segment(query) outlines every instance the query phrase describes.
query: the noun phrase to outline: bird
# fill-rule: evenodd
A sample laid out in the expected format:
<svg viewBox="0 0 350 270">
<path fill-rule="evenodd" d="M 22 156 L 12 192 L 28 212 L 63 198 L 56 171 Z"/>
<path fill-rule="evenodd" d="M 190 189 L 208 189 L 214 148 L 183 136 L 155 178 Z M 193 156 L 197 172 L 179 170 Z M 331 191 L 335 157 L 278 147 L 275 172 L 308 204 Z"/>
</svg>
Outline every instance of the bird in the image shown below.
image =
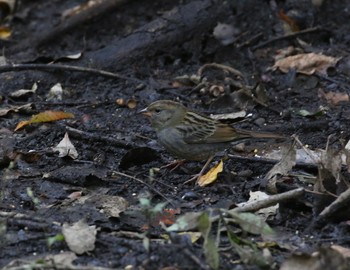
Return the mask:
<svg viewBox="0 0 350 270">
<path fill-rule="evenodd" d="M 232 143 L 236 144 L 244 140 L 251 138 L 262 138 L 266 139 L 273 138 L 285 138 L 284 136 L 268 133 L 263 133 L 235 128 L 228 124 L 222 123 L 209 117 L 191 110 L 178 102 L 167 100 L 157 100 L 138 112 L 150 118 L 151 125 L 157 134 L 157 140 L 170 154 L 176 158 L 193 161 L 197 161 L 208 160 L 200 172 L 192 178 L 198 180 L 216 154 L 230 147 Z"/>
</svg>

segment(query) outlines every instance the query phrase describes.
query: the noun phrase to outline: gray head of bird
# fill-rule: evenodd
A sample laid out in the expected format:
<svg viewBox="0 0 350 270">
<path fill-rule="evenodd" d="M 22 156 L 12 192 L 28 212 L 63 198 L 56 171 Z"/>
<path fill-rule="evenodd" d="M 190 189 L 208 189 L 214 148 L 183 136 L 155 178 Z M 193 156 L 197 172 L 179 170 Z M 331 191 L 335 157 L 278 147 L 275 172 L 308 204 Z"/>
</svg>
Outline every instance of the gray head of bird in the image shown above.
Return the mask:
<svg viewBox="0 0 350 270">
<path fill-rule="evenodd" d="M 179 103 L 169 100 L 160 100 L 152 103 L 146 108 L 138 112 L 149 117 L 153 128 L 157 131 L 159 131 L 165 128 L 175 126 L 183 121 L 185 115 L 187 110 L 186 107 Z"/>
</svg>

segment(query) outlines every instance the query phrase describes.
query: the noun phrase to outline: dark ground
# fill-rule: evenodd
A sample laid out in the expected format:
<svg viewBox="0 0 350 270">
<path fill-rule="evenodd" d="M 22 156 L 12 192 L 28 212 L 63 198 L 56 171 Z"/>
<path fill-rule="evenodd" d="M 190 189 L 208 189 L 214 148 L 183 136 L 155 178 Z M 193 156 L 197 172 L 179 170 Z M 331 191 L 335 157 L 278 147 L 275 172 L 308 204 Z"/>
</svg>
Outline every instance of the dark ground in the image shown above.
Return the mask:
<svg viewBox="0 0 350 270">
<path fill-rule="evenodd" d="M 14 111 L 0 117 L 1 220 L 0 267 L 17 260 L 10 269 L 21 269 L 24 260 L 34 261 L 49 255 L 71 250 L 64 241 L 58 241 L 48 248 L 46 239 L 60 233 L 63 223 L 73 223 L 83 218 L 90 225 L 95 225 L 99 228 L 94 250 L 81 255 L 74 261 L 74 265 L 127 269 L 207 269 L 201 239 L 193 244 L 163 241 L 161 236 L 164 232 L 156 222 L 147 222 L 147 216 L 139 211 L 139 197 L 146 196 L 155 204 L 166 200 L 145 185 L 117 172 L 136 177 L 150 184 L 171 202 L 167 207 L 177 209 L 183 214 L 190 211 L 201 211 L 211 208 L 229 208 L 248 199 L 250 190 L 265 190 L 264 177 L 274 164 L 249 159 L 229 159 L 225 161 L 225 169 L 216 182 L 206 187 L 197 187 L 193 183 L 182 185 L 191 173 L 199 171 L 203 163 L 191 162 L 176 170 L 161 169 L 152 176 L 156 181 L 148 182 L 153 168 L 159 168 L 173 160 L 156 142 L 156 137 L 147 120 L 136 112 L 157 99 L 177 100 L 196 110 L 207 113 L 237 112 L 244 106 L 227 95 L 216 97 L 189 86 L 174 87 L 174 77 L 195 74 L 202 65 L 215 62 L 235 68 L 243 73 L 248 85 L 266 87 L 267 105 L 251 104 L 245 108 L 252 116 L 237 124 L 241 128 L 274 132 L 287 135 L 297 134 L 302 143 L 313 149 L 326 147 L 328 136 L 332 134 L 331 146 L 336 148 L 350 139 L 350 107 L 348 101 L 332 105 L 319 95 L 319 91 L 349 93 L 350 2 L 346 1 L 325 1 L 321 7 L 312 6 L 311 1 L 234 1 L 224 4 L 219 1 L 206 11 L 213 16 L 210 23 L 198 26 L 182 36 L 181 32 L 172 40 L 163 39 L 149 48 L 141 48 L 115 62 L 114 54 L 104 55 L 106 61 L 90 61 L 99 50 L 133 33 L 173 8 L 184 6 L 192 1 L 135 1 L 130 1 L 99 16 L 77 25 L 35 48 L 32 41 L 59 24 L 62 12 L 84 1 L 20 1 L 11 19 L 4 22 L 10 27 L 13 36 L 7 41 L 0 41 L 8 63 L 47 63 L 67 55 L 84 52 L 79 60 L 57 60 L 62 64 L 99 68 L 140 80 L 143 84 L 128 80 L 108 78 L 94 74 L 60 70 L 52 71 L 26 70 L 0 73 L 0 109 L 32 103 L 30 112 Z M 277 269 L 294 252 L 309 254 L 334 244 L 349 247 L 349 225 L 346 217 L 341 217 L 335 222 L 327 221 L 323 226 L 307 230 L 317 214 L 316 200 L 309 194 L 298 200 L 282 204 L 278 214 L 269 220 L 269 225 L 285 237 L 284 244 L 267 247 L 271 255 L 269 268 Z M 315 52 L 342 58 L 330 76 L 302 75 L 293 72 L 267 71 L 274 63 L 273 57 L 277 50 L 293 45 L 302 52 Z M 46 124 L 34 124 L 13 133 L 17 123 L 45 110 L 59 110 L 74 113 L 75 118 Z M 260 269 L 257 263 L 244 263 L 224 239 L 220 253 L 220 269 Z M 296 14 L 295 20 L 301 30 L 319 27 L 311 33 L 277 40 L 260 47 L 255 47 L 266 41 L 285 35 L 284 22 L 277 14 L 282 8 L 286 14 Z M 120 196 L 128 202 L 130 208 L 119 217 L 112 217 L 100 209 L 99 198 L 105 195 Z M 67 130 L 79 154 L 78 160 L 61 157 L 49 150 L 62 139 L 67 127 L 87 132 L 82 134 Z M 230 24 L 237 30 L 235 43 L 224 46 L 213 36 L 213 29 L 218 22 Z M 279 143 L 247 142 L 241 156 L 251 157 L 255 148 L 262 156 L 265 149 L 278 149 Z M 293 175 L 289 175 L 276 187 L 279 193 L 299 187 L 314 188 Z M 121 232 L 143 232 L 147 223 L 151 223 L 148 234 L 151 239 L 150 251 L 146 252 L 141 239 Z M 62 100 L 47 100 L 47 92 L 55 83 L 60 83 L 64 89 Z M 30 89 L 36 81 L 38 85 L 37 93 L 14 99 L 10 94 L 18 89 Z M 321 116 L 305 117 L 296 114 L 301 109 L 316 113 L 322 106 L 328 108 Z M 134 109 L 117 105 L 116 99 L 135 100 L 138 104 Z M 68 195 L 79 190 L 86 201 L 69 200 Z M 317 166 L 312 166 L 296 170 L 317 176 Z M 261 238 L 243 234 L 239 236 L 259 243 Z M 342 171 L 343 179 L 348 180 L 347 172 Z M 154 150 L 147 149 L 142 151 L 137 147 L 148 147 Z M 28 187 L 32 190 L 33 196 L 28 195 Z M 217 6 L 227 5 L 217 12 Z"/>
</svg>

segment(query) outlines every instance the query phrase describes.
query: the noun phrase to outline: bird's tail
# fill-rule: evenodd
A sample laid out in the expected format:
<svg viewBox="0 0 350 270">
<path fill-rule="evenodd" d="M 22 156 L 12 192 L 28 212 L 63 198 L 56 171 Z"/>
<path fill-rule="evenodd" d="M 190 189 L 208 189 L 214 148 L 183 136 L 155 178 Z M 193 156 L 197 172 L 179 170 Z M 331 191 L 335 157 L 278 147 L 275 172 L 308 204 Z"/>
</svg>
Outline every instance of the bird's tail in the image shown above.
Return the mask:
<svg viewBox="0 0 350 270">
<path fill-rule="evenodd" d="M 278 139 L 287 139 L 287 137 L 282 135 L 271 133 L 260 132 L 254 131 L 244 130 L 235 128 L 236 131 L 240 136 L 248 138 L 258 138 L 267 139 L 271 138 Z"/>
</svg>

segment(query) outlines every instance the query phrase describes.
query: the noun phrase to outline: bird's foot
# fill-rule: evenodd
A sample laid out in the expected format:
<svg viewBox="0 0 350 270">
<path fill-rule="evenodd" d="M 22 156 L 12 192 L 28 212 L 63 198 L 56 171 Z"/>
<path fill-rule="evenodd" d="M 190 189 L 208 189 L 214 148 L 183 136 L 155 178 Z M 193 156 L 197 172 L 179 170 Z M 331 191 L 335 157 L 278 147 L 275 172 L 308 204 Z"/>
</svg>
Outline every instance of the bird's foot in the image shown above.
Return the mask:
<svg viewBox="0 0 350 270">
<path fill-rule="evenodd" d="M 210 156 L 212 157 L 209 157 L 205 164 L 202 168 L 200 172 L 199 173 L 194 175 L 188 180 L 183 183 L 186 184 L 195 180 L 197 184 L 198 182 L 204 173 L 206 169 L 212 160 L 214 156 Z"/>
<path fill-rule="evenodd" d="M 161 169 L 171 168 L 170 172 L 171 171 L 173 171 L 182 165 L 185 161 L 184 159 L 180 160 L 176 160 L 168 164 L 161 167 Z"/>
<path fill-rule="evenodd" d="M 200 178 L 203 174 L 204 173 L 197 173 L 199 174 L 192 175 L 192 177 L 183 183 L 183 185 L 187 184 L 196 180 L 196 182 L 198 182 Z"/>
</svg>

